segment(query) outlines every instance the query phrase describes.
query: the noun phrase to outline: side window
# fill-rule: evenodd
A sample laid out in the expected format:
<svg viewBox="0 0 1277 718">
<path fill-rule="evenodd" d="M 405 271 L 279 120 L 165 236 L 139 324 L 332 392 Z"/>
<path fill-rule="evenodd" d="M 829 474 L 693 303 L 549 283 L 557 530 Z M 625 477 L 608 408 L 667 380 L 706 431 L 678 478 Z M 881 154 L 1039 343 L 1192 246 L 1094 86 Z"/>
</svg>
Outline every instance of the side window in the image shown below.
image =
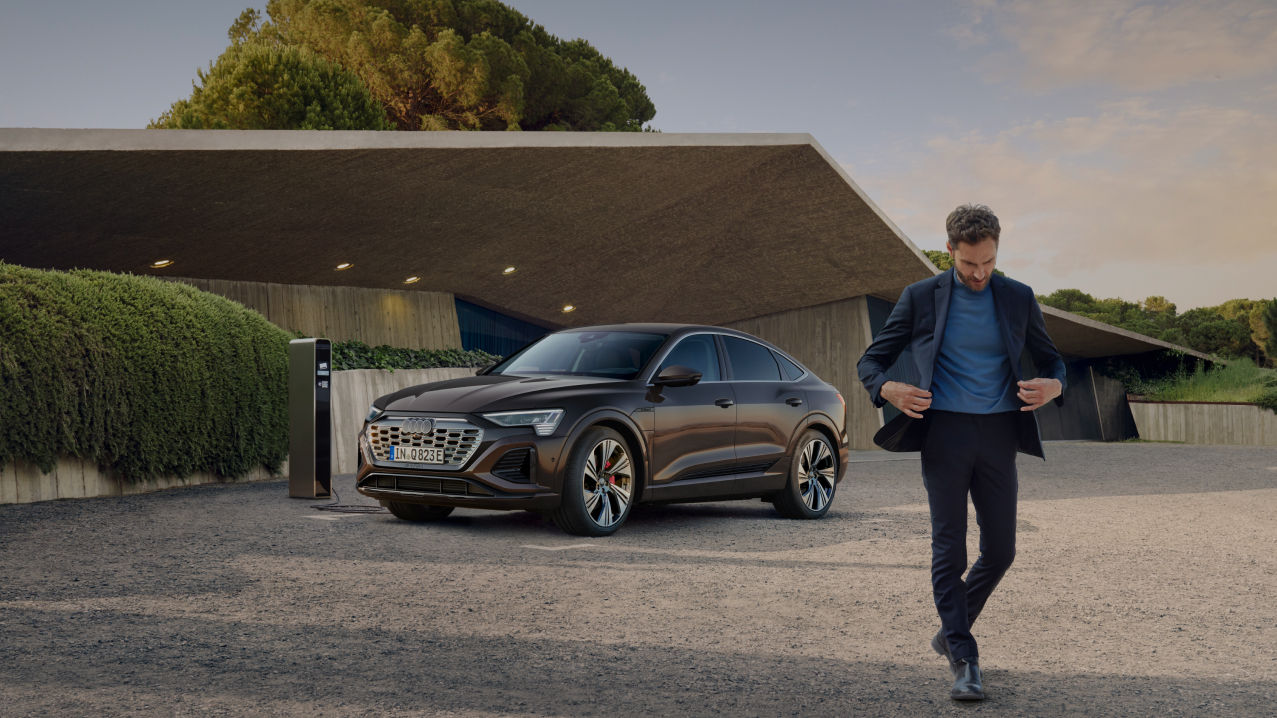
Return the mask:
<svg viewBox="0 0 1277 718">
<path fill-rule="evenodd" d="M 779 364 L 787 380 L 794 380 L 800 377 L 804 370 L 782 355 L 774 352 L 775 359 Z"/>
<path fill-rule="evenodd" d="M 721 381 L 721 375 L 716 347 L 712 335 L 699 334 L 687 337 L 681 340 L 664 360 L 658 369 L 657 373 L 670 366 L 681 365 L 701 371 L 703 375 L 701 381 Z"/>
<path fill-rule="evenodd" d="M 771 351 L 767 348 L 754 342 L 730 336 L 723 336 L 732 369 L 734 381 L 779 381 L 782 376 Z"/>
</svg>

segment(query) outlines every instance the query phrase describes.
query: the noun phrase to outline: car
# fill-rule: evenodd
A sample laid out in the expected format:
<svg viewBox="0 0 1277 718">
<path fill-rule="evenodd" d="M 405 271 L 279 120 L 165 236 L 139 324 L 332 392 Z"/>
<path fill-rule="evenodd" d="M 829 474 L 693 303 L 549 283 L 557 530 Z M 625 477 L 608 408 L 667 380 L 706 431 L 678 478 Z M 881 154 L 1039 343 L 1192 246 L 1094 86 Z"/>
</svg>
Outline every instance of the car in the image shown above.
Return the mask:
<svg viewBox="0 0 1277 718">
<path fill-rule="evenodd" d="M 838 391 L 777 347 L 744 332 L 714 326 L 638 323 L 574 328 L 550 333 L 474 376 L 413 386 L 374 400 L 359 436 L 357 491 L 382 503 L 395 517 L 416 522 L 441 520 L 458 507 L 532 511 L 547 514 L 560 528 L 573 535 L 606 536 L 619 529 L 637 503 L 763 498 L 789 518 L 813 519 L 825 516 L 849 464 L 845 401 Z"/>
</svg>

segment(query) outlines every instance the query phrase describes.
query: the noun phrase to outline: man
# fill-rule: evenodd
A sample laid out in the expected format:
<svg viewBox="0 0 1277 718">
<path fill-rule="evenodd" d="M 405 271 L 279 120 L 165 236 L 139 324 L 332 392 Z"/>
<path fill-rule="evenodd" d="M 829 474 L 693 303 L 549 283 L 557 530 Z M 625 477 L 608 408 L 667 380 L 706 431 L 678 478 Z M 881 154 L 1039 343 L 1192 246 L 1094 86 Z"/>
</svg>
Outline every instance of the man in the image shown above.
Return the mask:
<svg viewBox="0 0 1277 718">
<path fill-rule="evenodd" d="M 962 205 L 948 215 L 946 226 L 953 269 L 906 287 L 888 319 L 858 363 L 859 376 L 877 408 L 889 402 L 902 412 L 875 436 L 875 442 L 891 451 L 921 451 L 922 474 L 932 520 L 932 580 L 935 604 L 943 626 L 930 645 L 949 660 L 954 679 L 951 697 L 958 700 L 983 700 L 984 694 L 977 645 L 970 628 L 1014 558 L 1017 484 L 1016 451 L 1044 458 L 1034 410 L 1063 395 L 1065 365 L 1045 330 L 1040 308 L 1030 287 L 994 273 L 1000 237 L 999 220 L 986 205 Z M 980 555 L 963 581 L 966 566 L 967 494 L 975 507 L 980 533 Z M 888 380 L 885 374 L 906 347 L 910 349 L 919 385 Z M 1041 376 L 1022 380 L 1020 358 L 1026 347 Z"/>
</svg>

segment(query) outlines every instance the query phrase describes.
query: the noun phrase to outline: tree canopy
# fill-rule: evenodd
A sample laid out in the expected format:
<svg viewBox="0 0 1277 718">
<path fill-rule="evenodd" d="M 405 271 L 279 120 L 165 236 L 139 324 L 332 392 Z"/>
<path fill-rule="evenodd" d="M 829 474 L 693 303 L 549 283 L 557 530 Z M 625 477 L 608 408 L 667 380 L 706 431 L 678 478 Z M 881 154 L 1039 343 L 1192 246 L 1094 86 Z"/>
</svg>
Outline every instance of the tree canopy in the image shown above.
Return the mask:
<svg viewBox="0 0 1277 718">
<path fill-rule="evenodd" d="M 339 127 L 338 119 L 365 123 L 360 129 L 380 129 L 375 120 L 349 108 L 357 102 L 351 80 L 362 87 L 380 108 L 389 127 L 404 130 L 470 129 L 475 130 L 640 130 L 656 113 L 643 85 L 629 72 L 616 66 L 584 40 L 561 40 L 498 0 L 271 0 L 267 5 L 268 20 L 263 23 L 255 10 L 246 10 L 230 28 L 231 45 L 200 79 L 190 100 L 180 100 L 152 126 L 165 127 L 209 126 L 274 128 L 282 115 L 313 126 Z M 269 51 L 291 59 L 290 51 L 298 53 L 299 72 L 266 73 L 265 68 L 285 65 L 247 61 Z M 329 68 L 341 79 L 322 84 L 304 77 Z M 298 120 L 295 105 L 304 98 L 319 108 Z M 282 101 L 291 112 L 279 112 Z"/>
<path fill-rule="evenodd" d="M 382 130 L 391 129 L 383 110 L 355 75 L 304 47 L 273 45 L 256 40 L 233 44 L 206 72 L 199 72 L 199 82 L 189 100 L 179 100 L 150 127 L 165 129 L 309 129 Z"/>
<path fill-rule="evenodd" d="M 1152 337 L 1226 358 L 1247 357 L 1262 365 L 1273 360 L 1274 354 L 1269 346 L 1271 336 L 1264 322 L 1264 314 L 1270 302 L 1241 299 L 1230 300 L 1218 306 L 1197 308 L 1179 314 L 1175 305 L 1162 296 L 1152 296 L 1139 303 L 1116 298 L 1098 299 L 1078 289 L 1061 289 L 1039 298 L 1041 303 Z"/>
</svg>

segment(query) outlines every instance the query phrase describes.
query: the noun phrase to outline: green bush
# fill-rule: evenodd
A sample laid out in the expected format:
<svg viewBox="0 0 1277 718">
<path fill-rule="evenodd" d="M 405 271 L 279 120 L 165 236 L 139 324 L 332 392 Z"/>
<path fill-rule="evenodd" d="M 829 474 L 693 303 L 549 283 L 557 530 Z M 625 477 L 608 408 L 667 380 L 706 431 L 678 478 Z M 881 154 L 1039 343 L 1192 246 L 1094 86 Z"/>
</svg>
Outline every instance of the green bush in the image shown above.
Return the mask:
<svg viewBox="0 0 1277 718">
<path fill-rule="evenodd" d="M 242 476 L 260 464 L 277 473 L 288 451 L 287 382 L 287 334 L 244 306 L 186 285 L 151 278 L 83 270 L 67 272 L 33 270 L 0 262 L 0 466 L 21 458 L 49 472 L 62 455 L 87 459 L 132 481 L 165 475 L 182 477 L 203 470 L 222 477 Z"/>
<path fill-rule="evenodd" d="M 1251 360 L 1243 358 L 1208 369 L 1199 364 L 1192 373 L 1182 372 L 1149 385 L 1146 398 L 1156 401 L 1234 402 L 1254 403 L 1277 411 L 1277 372 L 1259 367 Z"/>
<path fill-rule="evenodd" d="M 385 370 L 448 367 L 478 367 L 496 363 L 502 358 L 480 350 L 442 349 L 438 350 L 397 348 L 386 345 L 371 347 L 357 340 L 333 342 L 332 349 L 333 370 L 358 369 L 381 369 Z"/>
</svg>

